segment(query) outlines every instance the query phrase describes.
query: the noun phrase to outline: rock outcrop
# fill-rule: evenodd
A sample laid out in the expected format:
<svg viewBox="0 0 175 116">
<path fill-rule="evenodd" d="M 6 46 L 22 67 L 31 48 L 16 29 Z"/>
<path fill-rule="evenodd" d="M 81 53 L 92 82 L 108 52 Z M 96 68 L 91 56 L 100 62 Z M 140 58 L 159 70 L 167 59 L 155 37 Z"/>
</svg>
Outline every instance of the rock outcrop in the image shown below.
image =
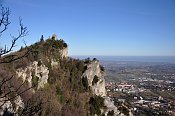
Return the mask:
<svg viewBox="0 0 175 116">
<path fill-rule="evenodd" d="M 87 70 L 83 73 L 82 77 L 87 77 L 88 81 L 88 83 L 93 93 L 94 94 L 98 96 L 100 96 L 104 98 L 104 104 L 107 108 L 106 112 L 105 110 L 104 113 L 106 116 L 108 112 L 108 111 L 112 111 L 113 109 L 115 116 L 121 116 L 125 114 L 121 113 L 110 99 L 111 98 L 107 97 L 106 93 L 105 84 L 105 80 L 104 78 L 105 72 L 101 70 L 99 61 L 98 60 L 94 60 L 92 61 L 88 64 L 87 65 Z M 98 77 L 98 83 L 97 81 L 94 85 L 93 82 L 93 81 L 95 77 Z M 103 112 L 103 109 L 102 110 Z"/>
<path fill-rule="evenodd" d="M 14 101 L 15 105 L 16 103 L 16 107 L 15 111 L 16 113 L 19 109 L 20 108 L 24 108 L 24 106 L 25 106 L 23 101 L 21 97 L 19 96 L 17 96 L 15 100 Z"/>
<path fill-rule="evenodd" d="M 38 83 L 37 89 L 42 88 L 45 86 L 43 85 L 47 83 L 49 71 L 47 67 L 40 62 L 40 64 L 38 61 L 34 61 L 29 67 L 28 65 L 25 69 L 19 68 L 21 69 L 17 69 L 16 73 L 18 78 L 22 78 L 23 82 L 26 81 L 28 82 L 29 86 L 29 87 L 33 87 L 31 86 L 35 83 L 33 82 L 34 80 L 37 85 Z"/>
<path fill-rule="evenodd" d="M 105 97 L 104 102 L 104 103 L 107 108 L 106 112 L 105 113 L 106 116 L 108 112 L 113 110 L 115 115 L 116 116 L 126 116 L 124 114 L 120 112 L 114 104 L 109 97 Z"/>
<path fill-rule="evenodd" d="M 0 107 L 1 105 L 0 112 L 0 116 L 3 116 L 6 115 L 4 116 L 8 115 L 13 114 L 17 112 L 18 112 L 18 111 L 21 107 L 23 110 L 24 106 L 24 103 L 21 97 L 19 96 L 18 96 L 13 100 L 15 101 L 6 100 L 6 98 L 5 97 L 1 98 L 0 99 Z"/>
<path fill-rule="evenodd" d="M 4 112 L 14 113 L 13 107 L 11 102 L 9 101 L 3 102 L 6 100 L 4 98 L 0 98 L 0 107 L 1 105 L 0 112 L 0 116 L 2 116 L 6 113 Z"/>
<path fill-rule="evenodd" d="M 106 106 L 104 109 L 100 107 L 98 108 L 103 114 L 107 115 L 109 111 L 114 111 L 114 116 L 125 116 L 118 109 L 110 99 L 107 94 L 105 87 L 105 78 L 104 80 L 105 73 L 98 60 L 95 59 L 87 63 L 84 61 L 75 60 L 68 57 L 68 45 L 62 40 L 57 40 L 57 36 L 54 34 L 51 39 L 46 40 L 45 43 L 41 42 L 33 47 L 36 54 L 33 53 L 29 58 L 31 57 L 30 64 L 24 68 L 18 68 L 16 71 L 16 77 L 21 78 L 23 82 L 27 82 L 28 87 L 33 91 L 33 95 L 37 94 L 38 90 L 40 92 L 47 89 L 51 95 L 47 98 L 53 102 L 57 102 L 56 104 L 60 105 L 58 108 L 53 105 L 54 107 L 47 106 L 50 108 L 56 108 L 57 111 L 60 107 L 60 111 L 68 112 L 63 109 L 71 109 L 69 106 L 65 105 L 69 100 L 73 108 L 74 105 L 82 107 L 83 114 L 89 115 L 89 108 L 84 107 L 88 101 L 88 97 L 91 98 L 95 97 L 100 96 L 100 98 L 104 99 L 104 106 Z M 0 110 L 0 115 L 3 115 L 6 110 L 9 112 L 14 113 L 18 112 L 20 108 L 25 108 L 25 104 L 23 103 L 23 99 L 25 102 L 25 98 L 20 98 L 23 96 L 17 96 L 16 98 L 10 101 L 4 102 L 6 103 L 0 102 L 1 109 Z M 76 102 L 78 96 L 80 99 L 85 97 L 82 93 L 80 96 L 78 92 L 83 91 L 81 83 L 84 77 L 86 77 L 86 84 L 88 89 L 84 91 L 88 93 L 85 99 L 78 100 L 81 102 Z M 45 86 L 48 82 L 49 78 L 49 87 Z M 53 95 L 54 101 L 49 97 Z M 55 73 L 51 71 L 59 71 L 61 72 Z M 55 94 L 52 94 L 54 90 L 56 91 Z M 32 88 L 34 85 L 38 85 L 36 87 Z M 45 88 L 40 91 L 39 88 Z M 1 98 L 0 101 L 7 98 Z M 77 112 L 81 111 L 78 108 Z M 43 49 L 47 47 L 49 49 Z M 15 109 L 13 105 L 13 104 L 15 104 Z M 76 110 L 72 109 L 72 110 L 73 112 Z M 50 75 L 48 74 L 50 70 Z M 89 91 L 89 87 L 90 89 L 92 91 Z M 79 89 L 79 91 L 75 91 Z M 68 89 L 66 88 L 71 87 Z M 28 57 L 27 60 L 28 62 Z"/>
<path fill-rule="evenodd" d="M 93 60 L 91 63 L 87 64 L 87 68 L 85 72 L 83 73 L 82 77 L 87 77 L 89 86 L 90 86 L 94 94 L 98 96 L 106 96 L 105 82 L 104 77 L 104 73 L 105 72 L 101 71 L 99 62 L 97 60 Z M 93 79 L 94 81 L 95 76 L 98 77 L 98 82 L 93 84 Z"/>
<path fill-rule="evenodd" d="M 50 61 L 51 63 L 52 68 L 58 67 L 59 63 L 59 62 L 54 59 L 51 59 L 51 62 L 48 58 L 49 63 Z"/>
<path fill-rule="evenodd" d="M 64 48 L 60 50 L 60 55 L 62 59 L 65 58 L 69 57 L 68 56 L 68 47 Z"/>
</svg>

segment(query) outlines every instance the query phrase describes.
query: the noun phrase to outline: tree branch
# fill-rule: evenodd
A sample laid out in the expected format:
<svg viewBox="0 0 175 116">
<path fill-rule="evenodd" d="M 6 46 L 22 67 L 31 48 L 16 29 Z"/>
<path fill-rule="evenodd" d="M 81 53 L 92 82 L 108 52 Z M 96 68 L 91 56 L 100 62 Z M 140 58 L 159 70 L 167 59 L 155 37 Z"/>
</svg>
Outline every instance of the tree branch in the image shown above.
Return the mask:
<svg viewBox="0 0 175 116">
<path fill-rule="evenodd" d="M 0 29 L 2 26 L 2 29 L 0 31 L 0 37 L 2 33 L 6 30 L 7 30 L 7 28 L 10 23 L 9 18 L 10 12 L 9 8 L 5 8 L 1 6 L 0 19 Z"/>
<path fill-rule="evenodd" d="M 6 47 L 6 44 L 3 50 L 2 48 L 0 51 L 0 56 L 4 55 L 12 51 L 12 50 L 15 46 L 16 45 L 16 41 L 20 38 L 21 38 L 27 35 L 28 34 L 27 27 L 24 27 L 22 21 L 21 17 L 20 19 L 19 17 L 20 28 L 21 29 L 17 31 L 19 32 L 17 37 L 13 36 L 11 36 L 12 38 L 12 43 L 9 49 Z"/>
</svg>

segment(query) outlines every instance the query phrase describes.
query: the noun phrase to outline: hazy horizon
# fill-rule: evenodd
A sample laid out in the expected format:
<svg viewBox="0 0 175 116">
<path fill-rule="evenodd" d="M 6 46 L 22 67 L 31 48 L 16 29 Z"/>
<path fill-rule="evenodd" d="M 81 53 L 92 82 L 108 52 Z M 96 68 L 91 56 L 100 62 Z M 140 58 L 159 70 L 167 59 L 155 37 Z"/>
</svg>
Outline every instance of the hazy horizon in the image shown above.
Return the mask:
<svg viewBox="0 0 175 116">
<path fill-rule="evenodd" d="M 167 63 L 171 63 L 175 64 L 175 56 L 83 56 L 75 55 L 73 56 L 69 56 L 71 57 L 80 59 L 84 59 L 88 58 L 88 57 L 92 59 L 95 58 L 96 58 L 101 61 L 112 61 L 127 62 L 129 61 L 134 62 L 152 62 Z"/>
</svg>

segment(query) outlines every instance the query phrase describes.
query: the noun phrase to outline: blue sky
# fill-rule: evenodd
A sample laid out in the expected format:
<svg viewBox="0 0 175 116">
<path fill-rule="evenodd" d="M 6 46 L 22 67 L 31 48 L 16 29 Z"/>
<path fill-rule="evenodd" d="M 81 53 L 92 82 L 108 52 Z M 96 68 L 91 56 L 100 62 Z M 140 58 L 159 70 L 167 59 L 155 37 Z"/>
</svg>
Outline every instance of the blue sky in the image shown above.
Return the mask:
<svg viewBox="0 0 175 116">
<path fill-rule="evenodd" d="M 22 16 L 23 22 L 27 27 L 29 31 L 29 35 L 25 39 L 28 45 L 29 45 L 39 40 L 42 34 L 43 34 L 46 39 L 54 33 L 58 34 L 58 38 L 63 38 L 69 45 L 69 55 L 94 55 L 117 56 L 175 56 L 175 0 L 1 0 L 2 4 L 10 8 L 11 12 L 10 18 L 11 22 L 8 32 L 5 33 L 0 42 L 1 47 L 5 42 L 8 46 L 10 39 L 7 35 L 10 33 L 12 34 L 16 34 L 18 26 L 18 18 Z M 20 40 L 16 49 L 23 45 L 22 40 Z"/>
</svg>

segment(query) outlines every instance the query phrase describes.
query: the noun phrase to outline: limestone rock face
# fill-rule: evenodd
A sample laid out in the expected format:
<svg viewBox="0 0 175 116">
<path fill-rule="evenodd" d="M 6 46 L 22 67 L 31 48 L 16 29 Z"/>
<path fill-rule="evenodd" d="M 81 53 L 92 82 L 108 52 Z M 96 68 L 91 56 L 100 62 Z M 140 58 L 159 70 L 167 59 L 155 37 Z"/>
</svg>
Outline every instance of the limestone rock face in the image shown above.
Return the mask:
<svg viewBox="0 0 175 116">
<path fill-rule="evenodd" d="M 112 111 L 113 110 L 115 115 L 118 116 L 120 115 L 121 116 L 125 114 L 121 113 L 120 112 L 114 104 L 110 99 L 109 97 L 105 97 L 104 101 L 104 105 L 107 107 L 106 116 L 108 112 L 108 111 Z"/>
<path fill-rule="evenodd" d="M 14 102 L 16 104 L 16 108 L 15 111 L 16 113 L 19 109 L 20 108 L 24 108 L 24 103 L 21 97 L 19 96 L 17 96 Z"/>
<path fill-rule="evenodd" d="M 67 58 L 68 56 L 68 47 L 64 48 L 60 50 L 60 54 L 61 58 Z"/>
<path fill-rule="evenodd" d="M 9 101 L 5 101 L 6 98 L 5 97 L 1 98 L 0 99 L 0 107 L 1 105 L 0 110 L 0 116 L 6 115 L 4 113 L 5 111 L 9 111 L 8 112 L 13 114 L 17 112 L 18 112 L 19 108 L 24 108 L 24 103 L 20 96 L 17 96 L 14 101 L 10 102 L 12 101 L 7 100 Z M 12 102 L 15 104 L 13 105 L 12 106 Z"/>
<path fill-rule="evenodd" d="M 0 107 L 1 105 L 0 110 L 0 116 L 3 116 L 5 111 L 7 111 L 11 113 L 14 113 L 13 107 L 11 102 L 9 101 L 7 101 L 4 103 L 5 98 L 4 100 L 4 98 L 0 98 Z"/>
<path fill-rule="evenodd" d="M 101 70 L 99 61 L 95 60 L 94 60 L 92 61 L 88 64 L 87 65 L 87 70 L 83 73 L 82 77 L 87 77 L 88 81 L 88 83 L 93 93 L 94 94 L 98 96 L 100 96 L 104 98 L 104 104 L 106 107 L 107 108 L 106 111 L 103 111 L 103 108 L 102 111 L 106 116 L 107 116 L 107 114 L 108 112 L 113 110 L 115 115 L 116 116 L 126 116 L 118 110 L 118 109 L 110 99 L 111 98 L 107 97 L 105 86 L 105 80 L 104 78 L 105 72 Z M 93 83 L 94 77 L 97 76 L 98 78 L 98 82 L 94 84 Z"/>
<path fill-rule="evenodd" d="M 83 73 L 82 77 L 87 77 L 89 86 L 91 87 L 93 93 L 98 96 L 106 96 L 105 81 L 104 77 L 104 73 L 105 72 L 101 71 L 99 62 L 95 60 L 96 61 L 92 61 L 91 63 L 87 65 L 87 70 Z M 92 83 L 95 76 L 99 77 L 98 78 L 98 82 L 93 85 Z"/>
<path fill-rule="evenodd" d="M 59 62 L 54 59 L 51 59 L 51 64 L 52 68 L 57 67 L 59 64 Z M 48 59 L 48 61 L 49 61 L 49 60 Z"/>
<path fill-rule="evenodd" d="M 40 63 L 36 61 L 34 61 L 34 62 L 30 64 L 30 65 L 23 69 L 24 68 L 17 69 L 16 72 L 16 76 L 17 78 L 21 78 L 23 81 L 24 82 L 28 82 L 29 87 L 32 87 L 34 79 L 38 84 L 37 89 L 42 88 L 43 88 L 46 83 L 47 83 L 49 71 L 47 67 L 40 62 Z M 19 111 L 20 108 L 24 109 L 22 108 L 26 107 L 24 105 L 24 103 L 21 97 L 21 96 L 17 96 L 16 98 L 10 101 L 7 101 L 5 100 L 9 98 L 7 97 L 0 98 L 0 116 L 4 115 L 4 112 L 7 111 L 13 114 Z M 53 65 L 56 65 L 56 62 L 53 62 Z M 33 88 L 32 90 L 35 92 Z"/>
<path fill-rule="evenodd" d="M 49 71 L 48 69 L 45 65 L 41 64 L 40 63 L 40 67 L 37 61 L 34 61 L 31 65 L 27 66 L 25 69 L 19 68 L 21 69 L 17 69 L 16 73 L 18 78 L 22 78 L 23 82 L 26 81 L 28 82 L 30 88 L 31 86 L 32 88 L 32 79 L 37 78 L 38 78 L 37 81 L 38 81 L 38 85 L 37 89 L 45 87 L 44 86 L 45 83 L 46 85 L 48 78 Z"/>
</svg>

